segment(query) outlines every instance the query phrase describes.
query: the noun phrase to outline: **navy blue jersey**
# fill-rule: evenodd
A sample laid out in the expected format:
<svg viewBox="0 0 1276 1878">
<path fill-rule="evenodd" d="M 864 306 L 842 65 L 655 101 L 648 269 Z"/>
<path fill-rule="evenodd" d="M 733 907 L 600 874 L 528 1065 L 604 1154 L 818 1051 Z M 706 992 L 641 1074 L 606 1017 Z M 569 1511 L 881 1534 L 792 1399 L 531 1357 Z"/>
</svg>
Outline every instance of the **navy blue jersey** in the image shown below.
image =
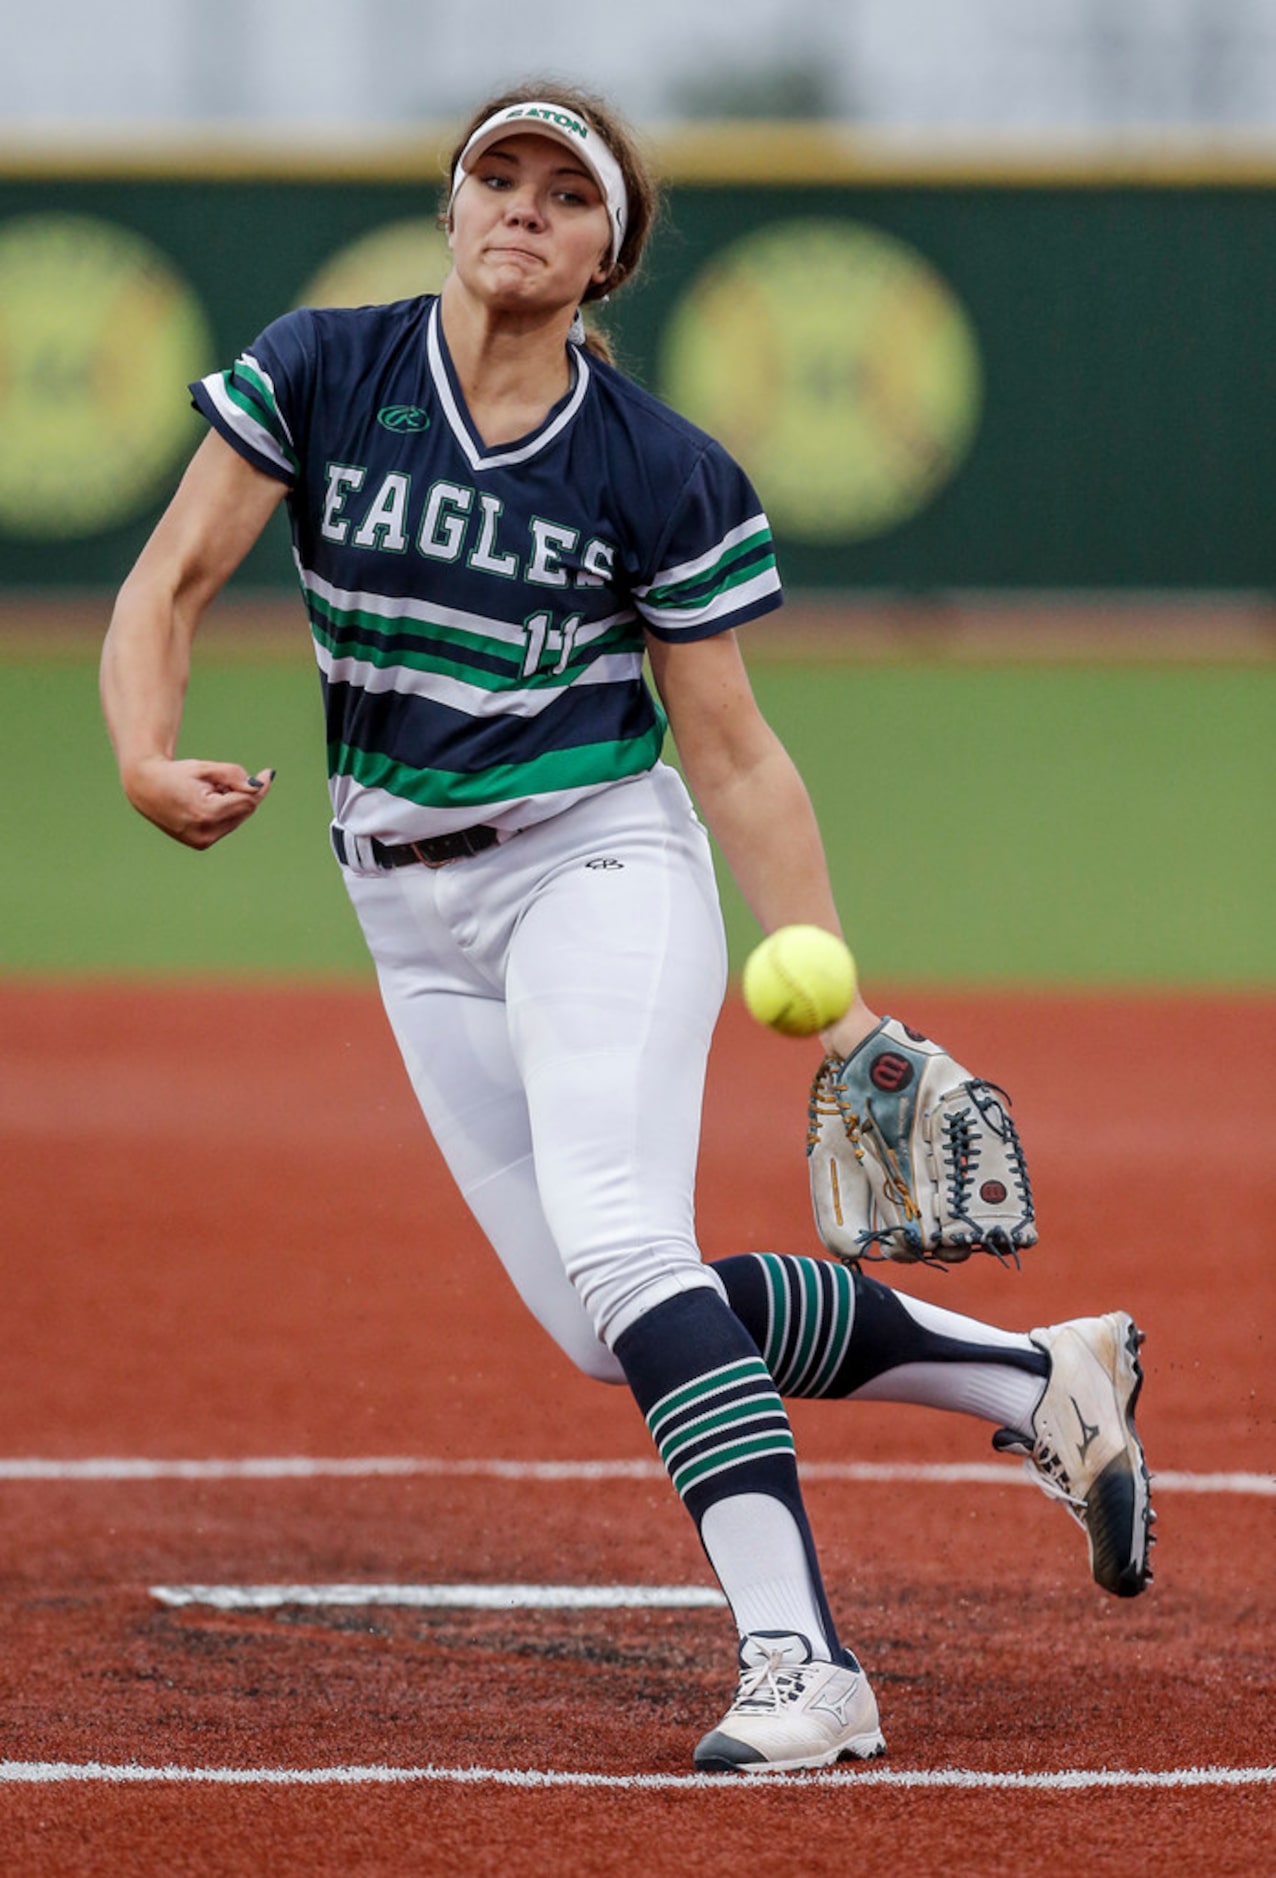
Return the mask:
<svg viewBox="0 0 1276 1878">
<path fill-rule="evenodd" d="M 645 630 L 668 640 L 703 638 L 777 607 L 781 596 L 769 526 L 747 477 L 720 446 L 611 367 L 570 346 L 571 388 L 533 434 L 488 450 L 473 430 L 445 344 L 437 299 L 427 296 L 376 308 L 295 311 L 272 324 L 234 365 L 191 386 L 195 406 L 250 463 L 287 484 L 294 550 L 324 685 L 333 816 L 350 833 L 403 842 L 479 822 L 522 827 L 657 761 L 666 724 L 642 677 Z"/>
</svg>

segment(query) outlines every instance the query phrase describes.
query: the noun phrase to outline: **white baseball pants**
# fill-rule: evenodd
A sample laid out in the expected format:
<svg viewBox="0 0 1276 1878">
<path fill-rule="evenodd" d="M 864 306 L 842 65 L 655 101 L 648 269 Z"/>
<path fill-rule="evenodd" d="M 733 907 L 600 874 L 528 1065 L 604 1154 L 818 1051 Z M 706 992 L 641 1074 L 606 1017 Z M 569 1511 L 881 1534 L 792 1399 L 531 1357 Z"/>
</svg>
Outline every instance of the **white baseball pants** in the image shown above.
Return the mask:
<svg viewBox="0 0 1276 1878">
<path fill-rule="evenodd" d="M 726 984 L 726 947 L 707 837 L 677 772 L 663 766 L 585 800 L 490 850 L 437 869 L 415 866 L 371 873 L 342 869 L 377 970 L 384 1004 L 421 1108 L 462 1194 L 532 1314 L 582 1370 L 605 1381 L 624 1381 L 610 1347 L 625 1329 L 661 1301 L 694 1286 L 723 1287 L 699 1256 L 694 1223 L 694 1189 L 706 1058 Z"/>
</svg>

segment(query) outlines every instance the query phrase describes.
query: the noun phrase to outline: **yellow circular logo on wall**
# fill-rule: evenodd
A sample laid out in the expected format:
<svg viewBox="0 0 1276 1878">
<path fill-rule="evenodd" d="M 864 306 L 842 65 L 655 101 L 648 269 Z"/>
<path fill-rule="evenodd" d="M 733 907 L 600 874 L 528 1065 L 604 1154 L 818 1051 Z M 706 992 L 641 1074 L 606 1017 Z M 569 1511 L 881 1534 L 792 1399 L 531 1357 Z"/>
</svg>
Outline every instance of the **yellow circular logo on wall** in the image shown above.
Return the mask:
<svg viewBox="0 0 1276 1878">
<path fill-rule="evenodd" d="M 439 291 L 452 263 L 446 238 L 432 218 L 407 218 L 383 225 L 336 252 L 306 284 L 296 302 L 297 306 L 340 307 L 381 304 Z"/>
<path fill-rule="evenodd" d="M 139 234 L 106 220 L 78 214 L 46 213 L 0 221 L 0 530 L 23 537 L 63 539 L 92 533 L 126 520 L 161 493 L 179 457 L 199 435 L 185 387 L 210 364 L 212 338 L 200 302 L 166 257 Z"/>
<path fill-rule="evenodd" d="M 678 305 L 663 335 L 660 363 L 661 391 L 675 407 L 723 442 L 754 479 L 777 533 L 825 544 L 880 534 L 920 511 L 953 476 L 970 447 L 979 420 L 983 374 L 973 327 L 952 289 L 918 252 L 895 237 L 856 221 L 823 219 L 783 222 L 746 237 L 715 255 Z"/>
</svg>

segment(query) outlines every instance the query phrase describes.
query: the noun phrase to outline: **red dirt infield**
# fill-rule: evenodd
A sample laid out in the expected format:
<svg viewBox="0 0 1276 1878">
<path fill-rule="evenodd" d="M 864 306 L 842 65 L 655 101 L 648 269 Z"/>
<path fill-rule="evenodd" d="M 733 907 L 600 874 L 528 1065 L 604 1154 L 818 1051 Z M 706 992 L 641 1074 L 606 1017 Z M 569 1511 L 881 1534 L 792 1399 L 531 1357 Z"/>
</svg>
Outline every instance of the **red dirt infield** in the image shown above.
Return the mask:
<svg viewBox="0 0 1276 1878">
<path fill-rule="evenodd" d="M 370 989 L 87 985 L 11 981 L 0 988 L 0 1207 L 9 1338 L 1 1370 L 0 1865 L 6 1873 L 737 1873 L 759 1857 L 799 1874 L 848 1873 L 870 1859 L 898 1873 L 1140 1872 L 1188 1862 L 1209 1873 L 1276 1871 L 1272 1719 L 1276 1661 L 1272 1391 L 1276 998 L 908 993 L 901 1012 L 1013 1093 L 1038 1196 L 1043 1241 L 1016 1274 L 982 1258 L 946 1275 L 884 1268 L 891 1283 L 1016 1327 L 1122 1306 L 1148 1329 L 1140 1423 L 1160 1488 L 1156 1584 L 1145 1598 L 1116 1604 L 1091 1586 L 1080 1532 L 1004 1462 L 994 1478 L 952 1479 L 924 1469 L 993 1462 L 985 1428 L 920 1410 L 827 1402 L 792 1405 L 831 1601 L 878 1688 L 890 1758 L 828 1781 L 686 1782 L 691 1748 L 731 1693 L 730 1629 L 721 1610 L 167 1609 L 151 1594 L 158 1585 L 351 1584 L 707 1585 L 709 1571 L 669 1485 L 652 1470 L 561 1478 L 534 1463 L 653 1461 L 629 1398 L 578 1377 L 524 1315 L 441 1171 Z M 801 1149 L 811 1049 L 764 1036 L 730 1003 L 712 1066 L 699 1197 L 704 1251 L 814 1250 Z M 84 1479 L 74 1462 L 262 1461 L 264 1477 L 173 1477 Z M 348 1471 L 281 1474 L 268 1463 L 292 1456 L 347 1461 Z M 435 1463 L 399 1476 L 359 1465 L 369 1456 Z M 327 1770 L 329 1785 L 296 1785 L 297 1770 Z"/>
</svg>

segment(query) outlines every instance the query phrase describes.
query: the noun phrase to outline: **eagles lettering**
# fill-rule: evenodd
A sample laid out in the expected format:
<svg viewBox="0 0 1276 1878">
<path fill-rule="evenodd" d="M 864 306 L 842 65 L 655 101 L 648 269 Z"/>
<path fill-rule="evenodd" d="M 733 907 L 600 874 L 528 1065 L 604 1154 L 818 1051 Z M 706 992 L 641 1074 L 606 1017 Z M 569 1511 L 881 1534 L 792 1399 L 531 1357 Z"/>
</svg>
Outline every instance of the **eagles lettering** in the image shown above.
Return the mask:
<svg viewBox="0 0 1276 1878">
<path fill-rule="evenodd" d="M 411 475 L 398 471 L 388 473 L 375 488 L 369 485 L 366 466 L 329 463 L 319 532 L 333 543 L 381 552 L 404 553 L 411 546 L 426 559 L 454 564 L 463 559 L 469 568 L 507 580 L 520 580 L 547 587 L 599 587 L 613 580 L 616 545 L 597 537 L 589 537 L 581 548 L 579 530 L 544 517 L 532 516 L 525 529 L 511 531 L 509 540 L 501 539 L 503 505 L 497 497 L 456 481 L 434 481 L 418 504 L 413 504 Z"/>
</svg>

